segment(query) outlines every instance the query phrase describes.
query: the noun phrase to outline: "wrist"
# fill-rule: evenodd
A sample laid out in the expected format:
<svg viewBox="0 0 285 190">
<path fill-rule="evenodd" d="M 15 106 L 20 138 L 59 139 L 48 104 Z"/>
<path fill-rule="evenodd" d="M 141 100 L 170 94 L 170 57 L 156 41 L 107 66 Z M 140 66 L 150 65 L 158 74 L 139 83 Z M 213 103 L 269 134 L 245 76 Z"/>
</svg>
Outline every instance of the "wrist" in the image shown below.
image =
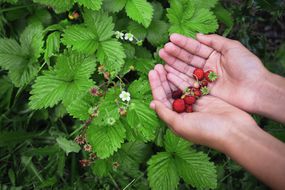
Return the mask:
<svg viewBox="0 0 285 190">
<path fill-rule="evenodd" d="M 262 84 L 259 85 L 256 93 L 256 97 L 254 103 L 253 112 L 276 120 L 284 123 L 285 121 L 285 113 L 284 115 L 285 109 L 284 105 L 285 103 L 285 79 L 280 76 L 277 75 L 268 71 L 264 74 L 263 80 L 261 80 Z"/>
</svg>

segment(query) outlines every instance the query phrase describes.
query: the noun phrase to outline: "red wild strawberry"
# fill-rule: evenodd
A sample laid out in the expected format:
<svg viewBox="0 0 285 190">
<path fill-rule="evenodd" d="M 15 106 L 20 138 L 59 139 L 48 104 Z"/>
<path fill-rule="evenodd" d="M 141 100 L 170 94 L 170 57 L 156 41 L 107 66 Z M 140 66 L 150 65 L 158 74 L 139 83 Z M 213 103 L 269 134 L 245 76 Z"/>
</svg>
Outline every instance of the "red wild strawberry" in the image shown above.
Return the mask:
<svg viewBox="0 0 285 190">
<path fill-rule="evenodd" d="M 201 86 L 204 87 L 208 85 L 208 81 L 206 80 L 202 80 L 201 82 Z"/>
<path fill-rule="evenodd" d="M 191 105 L 187 105 L 186 108 L 185 112 L 188 113 L 192 113 L 193 111 L 193 106 Z"/>
<path fill-rule="evenodd" d="M 200 89 L 194 89 L 194 91 L 193 91 L 195 96 L 197 97 L 201 97 L 202 95 L 202 91 L 201 93 Z"/>
<path fill-rule="evenodd" d="M 172 97 L 173 99 L 177 99 L 181 98 L 181 97 L 183 93 L 181 90 L 177 90 L 172 92 Z"/>
<path fill-rule="evenodd" d="M 193 73 L 193 77 L 198 80 L 202 80 L 204 77 L 204 71 L 202 69 L 198 68 L 196 68 Z"/>
<path fill-rule="evenodd" d="M 186 95 L 183 100 L 184 100 L 185 104 L 191 105 L 195 103 L 196 102 L 196 98 L 193 96 Z"/>
<path fill-rule="evenodd" d="M 185 111 L 185 103 L 183 99 L 178 99 L 174 100 L 174 101 L 172 105 L 174 111 L 178 113 L 181 113 Z"/>
<path fill-rule="evenodd" d="M 210 70 L 206 72 L 205 73 L 205 78 L 208 82 L 212 82 L 216 80 L 217 80 L 218 77 L 216 73 L 211 70 Z"/>
</svg>

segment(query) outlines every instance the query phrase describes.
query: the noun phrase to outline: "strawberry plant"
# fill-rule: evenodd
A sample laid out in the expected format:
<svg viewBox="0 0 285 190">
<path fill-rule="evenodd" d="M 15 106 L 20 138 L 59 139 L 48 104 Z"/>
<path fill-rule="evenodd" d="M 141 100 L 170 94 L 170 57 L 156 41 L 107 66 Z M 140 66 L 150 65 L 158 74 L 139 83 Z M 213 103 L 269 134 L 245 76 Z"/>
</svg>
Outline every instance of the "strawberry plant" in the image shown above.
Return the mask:
<svg viewBox="0 0 285 190">
<path fill-rule="evenodd" d="M 173 134 L 149 107 L 152 96 L 147 77 L 148 72 L 157 62 L 162 62 L 158 56 L 158 51 L 168 40 L 169 33 L 179 33 L 193 38 L 198 33 L 211 33 L 218 32 L 226 35 L 230 33 L 233 27 L 233 20 L 230 12 L 225 8 L 223 3 L 216 0 L 201 1 L 197 0 L 115 0 L 0 0 L 0 116 L 0 189 L 16 188 L 21 189 L 39 188 L 80 189 L 136 189 L 171 190 L 179 188 L 215 189 L 220 186 L 220 163 L 213 162 L 217 155 L 226 160 L 220 153 L 192 144 Z M 172 95 L 175 100 L 174 105 L 176 112 L 192 112 L 192 106 L 198 97 L 208 94 L 207 84 L 219 79 L 215 72 L 198 69 L 193 74 L 197 79 L 197 89 L 190 89 L 185 93 L 177 90 Z"/>
</svg>

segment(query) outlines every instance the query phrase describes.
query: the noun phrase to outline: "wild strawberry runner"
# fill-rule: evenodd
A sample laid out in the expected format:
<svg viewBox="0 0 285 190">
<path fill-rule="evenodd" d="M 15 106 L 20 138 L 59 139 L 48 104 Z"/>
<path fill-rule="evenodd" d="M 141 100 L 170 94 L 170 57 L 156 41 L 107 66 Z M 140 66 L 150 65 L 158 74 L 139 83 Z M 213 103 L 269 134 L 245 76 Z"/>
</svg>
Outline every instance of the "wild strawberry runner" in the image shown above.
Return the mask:
<svg viewBox="0 0 285 190">
<path fill-rule="evenodd" d="M 214 71 L 210 70 L 204 72 L 204 70 L 199 68 L 196 68 L 193 73 L 193 76 L 196 80 L 196 82 L 191 86 L 186 89 L 185 89 L 183 93 L 181 90 L 177 90 L 172 92 L 172 97 L 174 100 L 172 106 L 173 110 L 177 112 L 178 113 L 182 113 L 184 112 L 189 113 L 193 112 L 193 105 L 195 104 L 196 100 L 202 96 L 208 95 L 210 91 L 208 87 L 208 83 L 215 82 L 218 78 L 218 76 Z"/>
</svg>

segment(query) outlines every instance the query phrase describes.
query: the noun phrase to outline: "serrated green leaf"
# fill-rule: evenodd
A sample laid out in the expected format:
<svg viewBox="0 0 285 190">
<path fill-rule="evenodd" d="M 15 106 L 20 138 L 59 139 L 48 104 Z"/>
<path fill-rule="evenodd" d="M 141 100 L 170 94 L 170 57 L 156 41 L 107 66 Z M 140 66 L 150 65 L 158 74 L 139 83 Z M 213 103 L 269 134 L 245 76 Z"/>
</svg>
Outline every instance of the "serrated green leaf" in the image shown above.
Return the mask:
<svg viewBox="0 0 285 190">
<path fill-rule="evenodd" d="M 151 4 L 145 0 L 128 0 L 125 9 L 126 7 L 126 12 L 129 17 L 135 21 L 141 24 L 145 27 L 147 28 L 150 24 L 152 19 L 153 13 L 153 8 Z"/>
<path fill-rule="evenodd" d="M 152 45 L 157 46 L 168 41 L 168 30 L 169 26 L 166 22 L 158 20 L 154 20 L 151 24 L 149 28 L 148 27 L 147 35 L 147 39 Z"/>
<path fill-rule="evenodd" d="M 150 91 L 149 81 L 145 79 L 141 78 L 138 80 L 134 80 L 136 81 L 132 82 L 128 89 L 128 90 L 130 93 L 132 98 L 140 99 L 145 96 L 148 92 L 149 94 L 151 90 Z"/>
<path fill-rule="evenodd" d="M 185 140 L 180 137 L 179 137 L 174 134 L 169 130 L 168 129 L 164 137 L 164 146 L 167 152 L 172 153 L 180 152 L 183 151 L 187 151 L 191 145 L 191 143 L 190 142 Z"/>
<path fill-rule="evenodd" d="M 109 121 L 110 117 L 112 120 L 117 121 L 118 120 L 120 116 L 119 112 L 119 108 L 117 104 L 116 103 L 116 99 L 120 98 L 119 97 L 120 91 L 118 88 L 111 88 L 106 94 L 104 98 L 101 99 L 98 106 L 99 108 L 98 112 L 98 116 L 94 119 L 94 124 L 99 125 L 110 125 Z"/>
<path fill-rule="evenodd" d="M 54 71 L 48 71 L 43 73 L 44 75 L 37 77 L 37 78 L 34 85 L 32 86 L 33 88 L 31 92 L 31 95 L 29 104 L 32 109 L 39 109 L 43 108 L 52 107 L 58 103 L 63 99 L 67 87 L 67 83 L 64 81 L 59 77 L 58 77 Z"/>
<path fill-rule="evenodd" d="M 83 6 L 93 10 L 99 10 L 101 8 L 102 2 L 104 0 L 74 0 L 77 2 L 81 5 L 83 5 Z"/>
<path fill-rule="evenodd" d="M 169 29 L 169 33 L 178 33 L 191 37 L 195 37 L 196 33 L 200 32 L 205 34 L 207 33 L 214 32 L 217 30 L 218 26 L 217 21 L 215 17 L 212 12 L 208 9 L 196 7 L 195 2 L 182 0 L 177 0 L 175 1 L 171 1 L 171 6 L 167 10 L 167 16 L 171 25 Z"/>
<path fill-rule="evenodd" d="M 56 31 L 52 33 L 47 37 L 46 44 L 45 54 L 44 57 L 46 62 L 49 62 L 49 58 L 53 56 L 54 55 L 59 52 L 60 44 L 60 32 Z"/>
<path fill-rule="evenodd" d="M 78 153 L 81 149 L 81 148 L 76 142 L 69 140 L 65 139 L 67 138 L 61 137 L 57 137 L 59 138 L 56 138 L 57 143 L 60 148 L 65 151 L 66 155 L 67 155 L 71 152 L 73 152 Z"/>
<path fill-rule="evenodd" d="M 154 139 L 155 137 L 155 132 L 157 128 L 159 125 L 158 119 L 155 113 L 150 109 L 148 105 L 138 100 L 132 100 L 132 101 L 129 107 L 127 115 L 127 121 L 131 128 L 139 133 L 144 137 L 144 141 L 149 141 Z"/>
<path fill-rule="evenodd" d="M 23 51 L 25 51 L 26 54 L 30 56 L 32 60 L 30 61 L 36 61 L 37 59 L 43 51 L 43 30 L 43 26 L 40 24 L 30 24 L 32 25 L 28 25 L 23 32 L 20 37 L 20 41 Z"/>
<path fill-rule="evenodd" d="M 214 164 L 209 161 L 209 157 L 205 154 L 201 152 L 197 152 L 190 148 L 191 143 L 179 137 L 174 134 L 168 129 L 164 138 L 164 146 L 167 152 L 173 155 L 174 160 L 179 176 L 183 178 L 187 183 L 195 187 L 202 188 L 216 188 L 217 184 L 217 177 L 215 168 Z"/>
<path fill-rule="evenodd" d="M 117 1 L 111 0 L 104 0 L 103 7 L 106 10 L 110 12 L 114 12 L 115 13 L 120 11 L 124 8 L 127 1 L 128 0 L 115 0 Z"/>
<path fill-rule="evenodd" d="M 0 66 L 5 69 L 8 70 L 12 67 L 12 65 L 27 61 L 24 58 L 25 55 L 21 47 L 14 39 L 10 39 L 4 38 L 5 39 L 0 39 L 0 58 L 1 56 L 0 62 Z"/>
<path fill-rule="evenodd" d="M 206 34 L 211 32 L 215 32 L 218 28 L 218 24 L 215 16 L 212 11 L 210 11 L 207 9 L 197 9 L 195 12 L 195 13 L 191 19 L 187 24 L 187 28 L 189 28 L 193 33 L 194 34 L 198 33 L 198 32 Z M 189 33 L 190 35 L 190 32 Z"/>
<path fill-rule="evenodd" d="M 62 41 L 63 43 L 64 44 L 68 46 L 72 46 L 73 49 L 83 53 L 93 54 L 97 49 L 99 44 L 98 43 L 98 38 L 96 34 L 88 28 L 87 28 L 82 25 L 73 25 L 64 30 L 64 33 Z"/>
<path fill-rule="evenodd" d="M 147 29 L 142 25 L 136 22 L 131 21 L 128 26 L 128 31 L 131 33 L 137 38 L 141 40 L 144 40 L 147 34 Z"/>
<path fill-rule="evenodd" d="M 155 65 L 156 61 L 153 59 L 138 58 L 138 59 L 133 60 L 134 62 L 135 69 L 145 75 L 148 75 L 148 73 Z"/>
<path fill-rule="evenodd" d="M 108 16 L 109 15 L 105 12 L 101 11 L 94 11 L 86 9 L 84 13 L 84 17 L 86 26 L 96 33 L 99 41 L 103 41 L 108 40 L 113 36 L 114 32 L 113 33 L 114 27 L 114 23 L 113 25 L 112 17 Z"/>
<path fill-rule="evenodd" d="M 94 174 L 100 177 L 102 177 L 107 176 L 110 171 L 111 171 L 112 167 L 112 163 L 107 159 L 97 159 L 92 165 L 91 167 Z"/>
<path fill-rule="evenodd" d="M 111 126 L 107 126 L 101 125 L 102 126 L 97 125 L 93 122 L 89 127 L 87 131 L 87 139 L 90 144 L 91 144 L 92 148 L 92 150 L 96 153 L 98 157 L 103 158 L 101 159 L 107 158 L 110 156 L 120 148 L 122 143 L 123 143 L 126 136 L 126 130 L 125 130 L 123 125 L 118 121 L 117 123 Z"/>
<path fill-rule="evenodd" d="M 111 75 L 113 77 L 120 71 L 124 63 L 124 60 L 126 56 L 123 48 L 121 43 L 114 39 L 110 39 L 110 40 L 100 42 L 100 44 L 96 56 L 97 54 L 97 57 L 100 62 Z"/>
<path fill-rule="evenodd" d="M 124 172 L 134 177 L 140 174 L 139 168 L 139 164 L 143 162 L 147 158 L 148 154 L 145 154 L 150 151 L 150 147 L 146 144 L 140 141 L 133 141 L 135 142 L 130 142 L 123 144 L 120 150 L 112 157 L 114 161 L 117 161 L 120 165 L 119 170 Z"/>
<path fill-rule="evenodd" d="M 53 8 L 57 14 L 58 13 L 59 13 L 67 11 L 71 8 L 74 3 L 74 1 L 72 0 L 33 0 L 33 2 L 45 5 Z"/>
<path fill-rule="evenodd" d="M 179 174 L 184 180 L 184 181 L 193 186 L 199 188 L 210 188 L 215 189 L 217 186 L 217 176 L 214 164 L 209 161 L 209 157 L 205 154 L 201 152 L 197 152 L 194 150 L 190 150 L 188 151 L 180 151 L 176 153 L 175 160 L 175 164 L 177 168 L 177 170 Z"/>
<path fill-rule="evenodd" d="M 161 3 L 156 1 L 154 1 L 153 3 L 152 1 L 153 10 L 154 8 L 153 20 L 160 20 L 162 18 L 164 11 L 164 9 Z"/>
<path fill-rule="evenodd" d="M 96 97 L 92 96 L 88 91 L 88 93 L 82 96 L 78 97 L 68 105 L 66 109 L 69 114 L 75 118 L 82 120 L 86 120 L 89 119 L 90 115 L 89 110 L 92 109 L 93 106 L 96 106 L 93 104 L 98 101 Z"/>
<path fill-rule="evenodd" d="M 169 153 L 165 152 L 161 152 L 151 157 L 151 158 L 148 162 L 148 167 L 147 172 L 148 170 L 148 179 L 150 186 L 153 190 L 175 190 L 177 187 L 179 183 L 179 178 L 176 167 L 175 162 L 173 158 Z"/>
<path fill-rule="evenodd" d="M 52 107 L 60 101 L 62 100 L 65 106 L 67 106 L 74 100 L 79 96 L 86 93 L 93 85 L 93 81 L 89 79 L 92 73 L 94 72 L 96 64 L 95 60 L 93 56 L 87 56 L 71 52 L 71 55 L 65 54 L 58 57 L 57 63 L 53 70 L 44 72 L 44 75 L 37 77 L 35 83 L 32 87 L 31 95 L 29 104 L 32 109 L 39 109 L 43 108 Z"/>
<path fill-rule="evenodd" d="M 37 74 L 39 67 L 37 60 L 40 55 L 42 51 L 43 39 L 42 41 L 43 35 L 43 30 L 42 26 L 37 24 L 27 26 L 20 37 L 21 47 L 15 40 L 9 39 L 0 39 L 0 56 L 1 54 L 0 67 L 9 70 L 9 77 L 17 88 L 25 85 L 29 83 Z"/>
</svg>

